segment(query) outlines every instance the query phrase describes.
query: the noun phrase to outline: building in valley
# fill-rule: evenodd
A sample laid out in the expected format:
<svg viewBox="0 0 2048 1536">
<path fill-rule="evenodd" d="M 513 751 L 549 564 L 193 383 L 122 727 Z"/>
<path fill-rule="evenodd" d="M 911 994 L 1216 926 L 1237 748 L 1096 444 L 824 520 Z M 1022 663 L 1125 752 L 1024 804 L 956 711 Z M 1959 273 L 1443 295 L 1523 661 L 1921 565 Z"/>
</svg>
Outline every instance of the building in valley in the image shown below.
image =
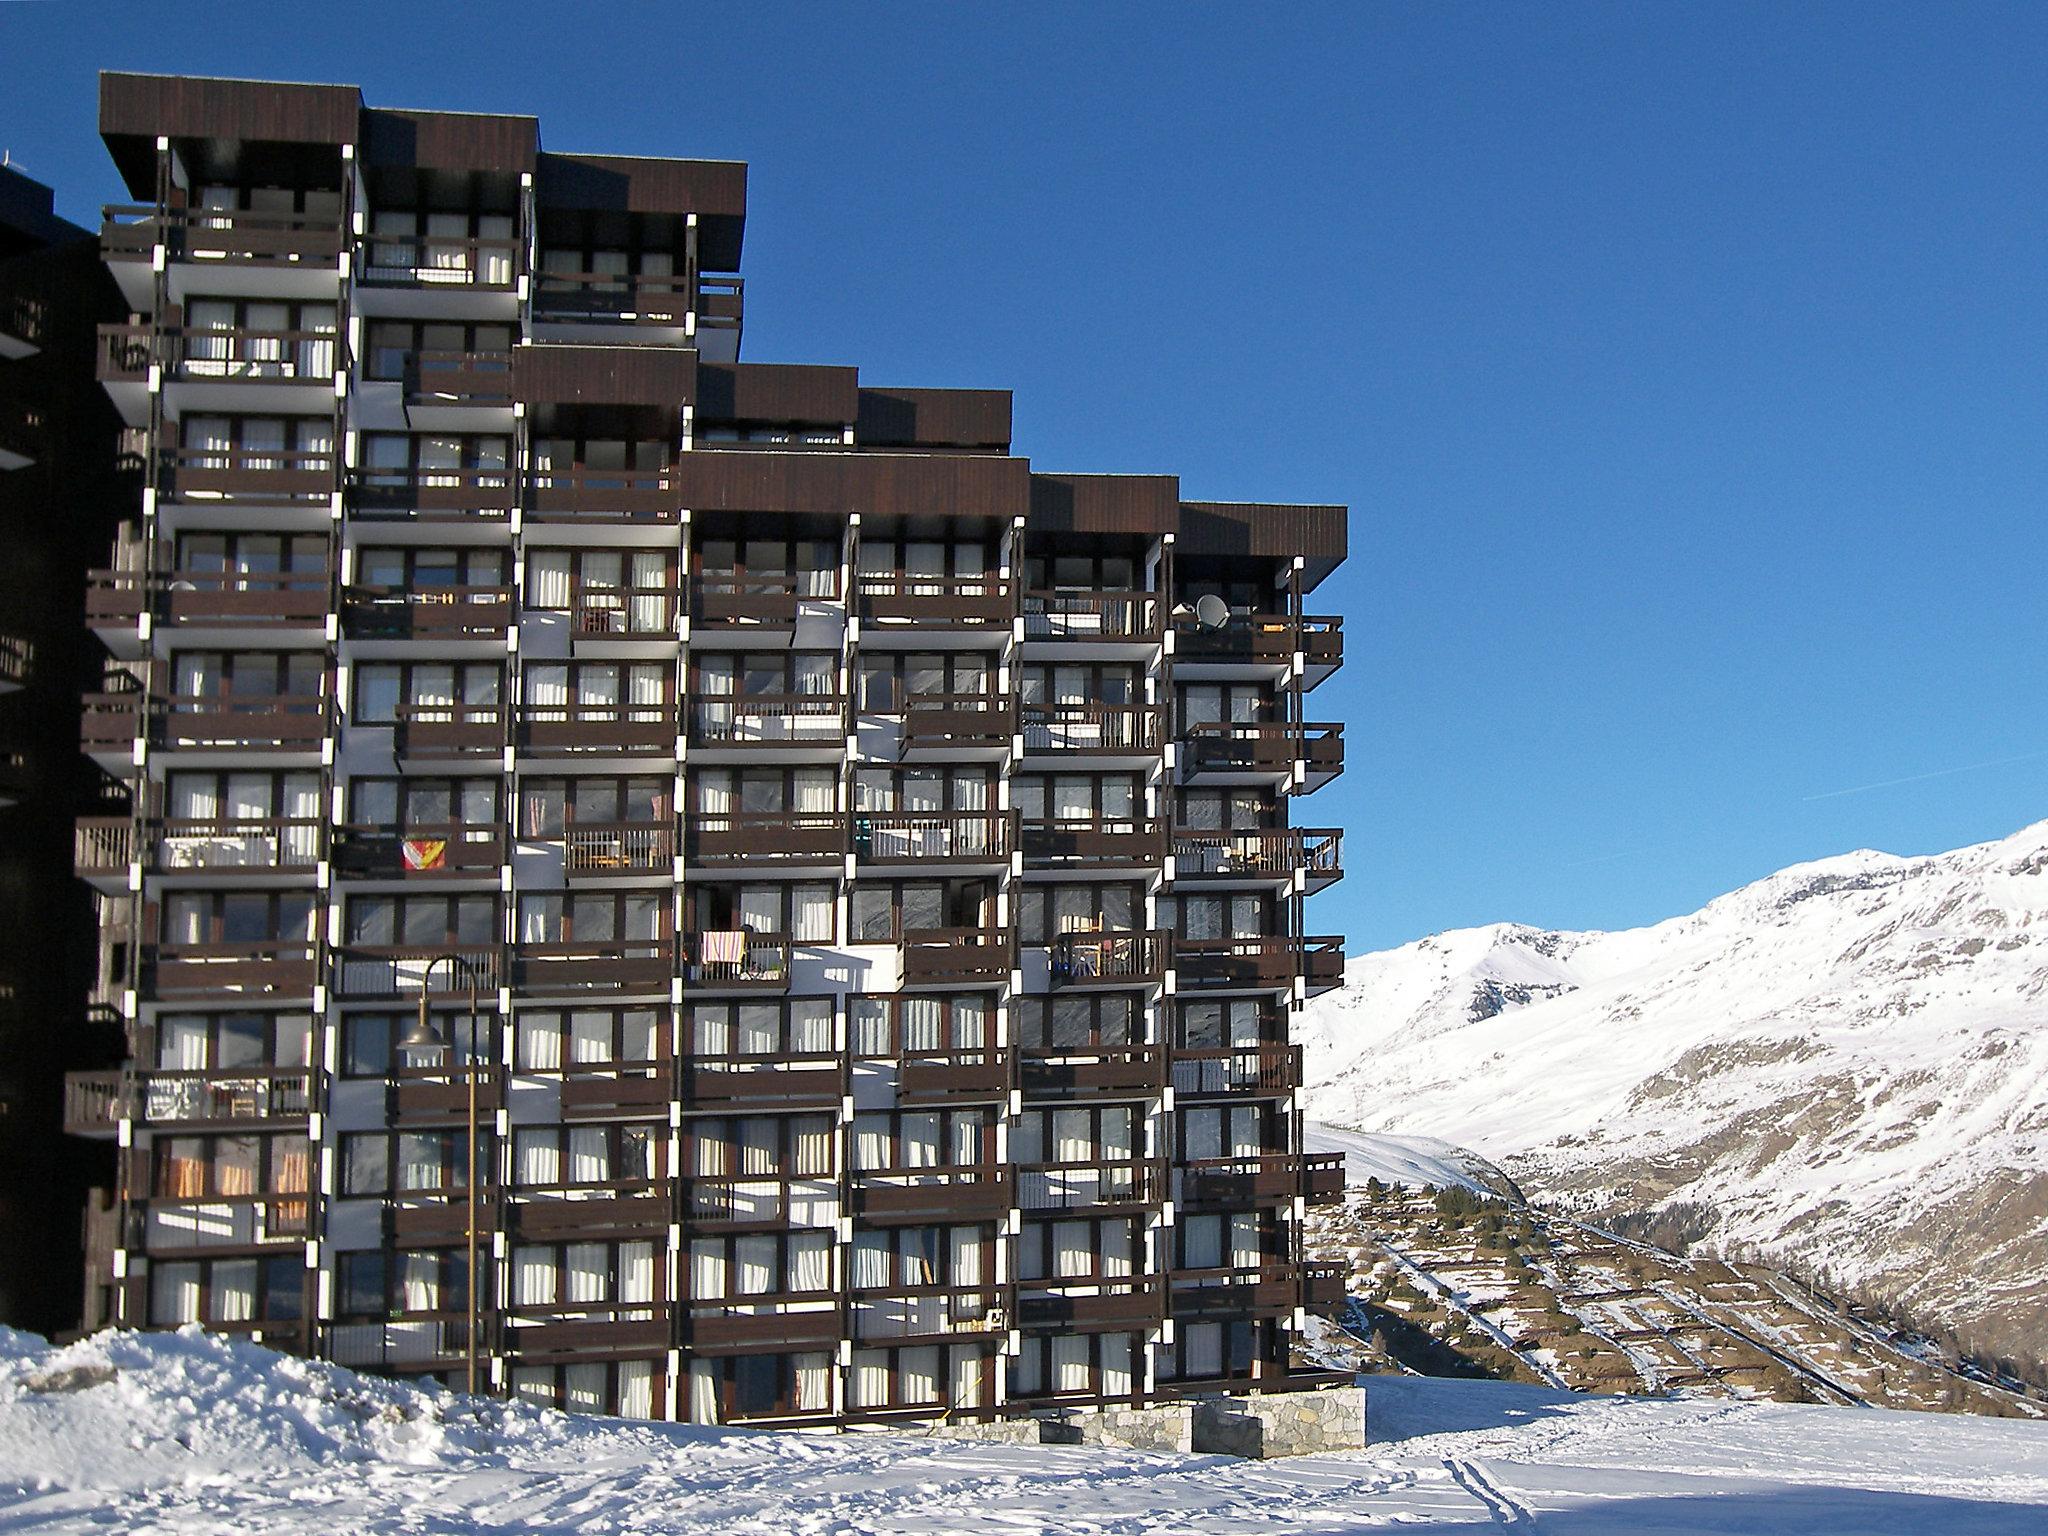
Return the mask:
<svg viewBox="0 0 2048 1536">
<path fill-rule="evenodd" d="M 88 1324 L 206 1324 L 351 1365 L 439 1377 L 579 1408 L 702 1421 L 846 1423 L 1302 1385 L 1289 1340 L 1339 1282 L 1301 1257 L 1303 1210 L 1341 1192 L 1337 1160 L 1303 1155 L 1289 1012 L 1341 979 L 1342 940 L 1311 933 L 1308 900 L 1340 875 L 1339 832 L 1295 823 L 1297 807 L 1343 768 L 1341 727 L 1311 718 L 1313 691 L 1341 662 L 1340 623 L 1309 610 L 1346 546 L 1343 508 L 1185 502 L 1174 477 L 1042 474 L 1013 452 L 1007 391 L 871 387 L 851 368 L 740 363 L 744 165 L 543 152 L 532 118 L 367 109 L 355 88 L 105 75 L 101 129 L 136 205 L 108 212 L 103 252 L 132 315 L 104 332 L 104 387 L 148 450 L 137 518 L 89 595 L 108 670 L 84 710 L 84 746 L 125 803 L 79 825 L 77 867 L 96 892 L 104 938 L 97 998 L 126 1022 L 127 1064 L 69 1082 L 69 1125 L 119 1146 L 119 1181 L 92 1224 Z"/>
</svg>

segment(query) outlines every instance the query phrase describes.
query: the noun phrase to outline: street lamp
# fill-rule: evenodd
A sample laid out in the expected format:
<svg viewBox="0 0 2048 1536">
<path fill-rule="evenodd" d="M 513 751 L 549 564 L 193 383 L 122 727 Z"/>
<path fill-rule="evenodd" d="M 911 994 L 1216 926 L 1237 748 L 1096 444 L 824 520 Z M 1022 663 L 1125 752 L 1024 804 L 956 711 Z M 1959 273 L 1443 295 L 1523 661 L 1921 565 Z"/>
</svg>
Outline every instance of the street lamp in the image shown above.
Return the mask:
<svg viewBox="0 0 2048 1536">
<path fill-rule="evenodd" d="M 481 1070 L 478 1042 L 478 979 L 476 969 L 467 958 L 453 952 L 430 958 L 422 974 L 417 1018 L 398 1043 L 400 1051 L 410 1053 L 447 1049 L 449 1044 L 430 1018 L 429 1003 L 434 967 L 445 961 L 454 965 L 467 983 L 468 1004 L 467 1139 L 467 1280 L 466 1384 L 469 1395 L 477 1393 L 478 1255 L 477 1190 L 478 1168 L 478 1082 Z"/>
</svg>

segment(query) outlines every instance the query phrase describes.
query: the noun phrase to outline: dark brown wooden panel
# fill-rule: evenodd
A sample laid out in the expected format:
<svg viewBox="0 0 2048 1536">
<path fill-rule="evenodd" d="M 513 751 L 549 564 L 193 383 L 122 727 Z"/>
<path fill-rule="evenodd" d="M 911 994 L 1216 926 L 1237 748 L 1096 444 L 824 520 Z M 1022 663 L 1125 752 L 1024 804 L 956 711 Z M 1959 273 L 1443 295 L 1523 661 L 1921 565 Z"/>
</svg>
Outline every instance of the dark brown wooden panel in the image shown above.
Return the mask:
<svg viewBox="0 0 2048 1536">
<path fill-rule="evenodd" d="M 1347 550 L 1347 508 L 1334 505 L 1314 505 L 1187 502 L 1180 505 L 1178 548 L 1181 553 L 1287 558 L 1297 554 L 1321 561 L 1342 560 Z"/>
<path fill-rule="evenodd" d="M 1006 390 L 863 388 L 859 392 L 856 439 L 862 446 L 950 448 L 1008 452 L 1012 438 L 1012 394 Z"/>
<path fill-rule="evenodd" d="M 1149 475 L 1074 475 L 1035 473 L 1031 477 L 1029 524 L 1034 532 L 1161 534 L 1174 531 L 1179 521 L 1178 477 Z"/>
<path fill-rule="evenodd" d="M 694 397 L 698 355 L 690 349 L 546 344 L 518 347 L 512 351 L 514 397 L 520 401 L 565 404 L 679 406 Z"/>
<path fill-rule="evenodd" d="M 697 416 L 700 420 L 716 422 L 817 423 L 844 424 L 854 421 L 857 408 L 857 370 L 851 367 L 741 363 L 701 365 L 698 372 Z"/>
<path fill-rule="evenodd" d="M 697 452 L 681 455 L 682 504 L 691 509 L 765 513 L 784 512 L 860 513 L 873 517 L 1008 518 L 1024 514 L 1029 501 L 1028 461 L 997 456 L 802 452 Z"/>
<path fill-rule="evenodd" d="M 738 271 L 744 231 L 747 167 L 744 162 L 541 153 L 537 169 L 537 189 L 540 208 L 677 216 L 693 213 L 699 216 L 699 251 L 701 266 L 709 272 Z"/>
<path fill-rule="evenodd" d="M 539 132 L 537 119 L 523 116 L 402 110 L 370 109 L 363 114 L 363 157 L 370 166 L 518 175 L 533 170 L 538 156 Z"/>
</svg>

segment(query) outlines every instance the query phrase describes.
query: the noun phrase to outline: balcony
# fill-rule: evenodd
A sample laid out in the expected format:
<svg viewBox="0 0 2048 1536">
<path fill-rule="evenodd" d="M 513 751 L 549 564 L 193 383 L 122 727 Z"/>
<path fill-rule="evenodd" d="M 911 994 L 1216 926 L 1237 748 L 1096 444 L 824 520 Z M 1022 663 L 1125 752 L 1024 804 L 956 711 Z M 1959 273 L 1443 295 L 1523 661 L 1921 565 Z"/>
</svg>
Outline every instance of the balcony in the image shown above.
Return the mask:
<svg viewBox="0 0 2048 1536">
<path fill-rule="evenodd" d="M 680 487 L 671 469 L 634 470 L 592 468 L 578 465 L 559 469 L 533 469 L 530 478 L 529 505 L 533 520 L 540 522 L 593 523 L 674 523 L 680 521 Z"/>
<path fill-rule="evenodd" d="M 1106 818 L 1097 820 L 1040 820 L 1021 823 L 1021 845 L 1027 867 L 1038 866 L 1062 870 L 1110 867 L 1121 869 L 1162 864 L 1165 857 L 1165 821 L 1157 818 Z"/>
<path fill-rule="evenodd" d="M 465 1001 L 473 982 L 482 1007 L 489 1007 L 503 970 L 501 946 L 491 943 L 447 945 L 358 945 L 339 950 L 338 991 L 345 997 L 377 998 L 418 995 L 425 988 L 432 996 Z M 456 956 L 455 963 L 442 959 L 446 955 Z"/>
<path fill-rule="evenodd" d="M 1211 1319 L 1243 1320 L 1291 1315 L 1302 1294 L 1302 1276 L 1296 1266 L 1282 1262 L 1266 1262 L 1255 1266 L 1200 1269 L 1177 1269 L 1170 1272 L 1169 1310 L 1176 1319 L 1196 1321 Z"/>
<path fill-rule="evenodd" d="M 1163 712 L 1156 706 L 1025 705 L 1021 713 L 1025 755 L 1053 755 L 1065 758 L 1144 758 L 1158 755 L 1163 738 Z"/>
<path fill-rule="evenodd" d="M 858 860 L 888 865 L 1007 863 L 1014 845 L 1012 814 L 1001 811 L 943 811 L 935 812 L 856 812 L 851 819 L 853 852 Z"/>
<path fill-rule="evenodd" d="M 709 570 L 700 572 L 693 585 L 694 623 L 713 630 L 754 628 L 791 629 L 807 610 L 839 601 L 839 571 L 825 569 L 792 573 Z"/>
<path fill-rule="evenodd" d="M 998 985 L 1008 980 L 1015 960 L 1014 934 L 1009 928 L 960 928 L 904 929 L 899 940 L 904 985 Z"/>
<path fill-rule="evenodd" d="M 1026 1163 L 1017 1164 L 1018 1204 L 1027 1215 L 1110 1213 L 1158 1203 L 1166 1197 L 1166 1163 L 1165 1159 L 1109 1160 Z"/>
<path fill-rule="evenodd" d="M 1166 1277 L 1155 1275 L 1044 1278 L 1018 1281 L 1017 1318 L 1019 1326 L 1026 1329 L 1054 1329 L 1064 1332 L 1133 1331 L 1151 1328 L 1165 1318 Z"/>
<path fill-rule="evenodd" d="M 1248 723 L 1210 723 L 1191 726 L 1184 731 L 1186 769 L 1190 777 L 1210 776 L 1236 780 L 1287 779 L 1293 777 L 1297 760 L 1303 765 L 1300 792 L 1311 792 L 1343 771 L 1342 725 L 1329 723 L 1312 723 L 1295 726 L 1280 722 Z"/>
<path fill-rule="evenodd" d="M 906 699 L 898 745 L 899 756 L 905 759 L 967 755 L 1005 754 L 1011 749 L 1018 726 L 1015 704 L 1009 696 L 989 694 L 919 694 Z"/>
<path fill-rule="evenodd" d="M 113 691 L 84 694 L 81 700 L 81 743 L 87 752 L 108 757 L 119 756 L 122 767 L 133 766 L 128 762 L 136 741 L 144 735 L 146 723 L 152 713 L 149 696 L 137 687 Z"/>
<path fill-rule="evenodd" d="M 1010 1093 L 1014 1072 L 1012 1053 L 1006 1050 L 988 1048 L 906 1053 L 897 1062 L 897 1102 L 906 1106 L 937 1106 L 955 1103 L 1002 1100 Z"/>
<path fill-rule="evenodd" d="M 1116 931 L 1086 930 L 1055 935 L 1049 956 L 1051 985 L 1056 989 L 1087 986 L 1141 986 L 1163 982 L 1170 949 L 1170 935 L 1163 931 Z"/>
<path fill-rule="evenodd" d="M 674 944 L 667 938 L 584 941 L 522 942 L 515 948 L 515 986 L 533 993 L 581 992 L 594 987 L 619 992 L 668 992 L 675 972 Z"/>
<path fill-rule="evenodd" d="M 787 991 L 789 984 L 791 941 L 789 934 L 758 934 L 742 930 L 719 930 L 691 933 L 685 938 L 686 980 L 692 985 L 718 989 Z"/>
<path fill-rule="evenodd" d="M 899 627 L 908 631 L 922 647 L 936 630 L 990 630 L 1008 634 L 1018 609 L 1015 583 L 1001 578 L 952 578 L 896 572 L 862 575 L 858 579 L 858 613 L 864 624 L 875 628 L 863 634 L 863 643 L 886 642 L 888 630 Z"/>
<path fill-rule="evenodd" d="M 329 604 L 329 579 L 325 571 L 265 572 L 176 570 L 155 574 L 137 571 L 97 570 L 87 573 L 87 622 L 97 629 L 132 630 L 143 611 L 151 612 L 160 623 L 180 630 L 297 627 L 318 631 L 324 626 Z"/>
<path fill-rule="evenodd" d="M 739 337 L 743 324 L 743 279 L 735 274 L 700 274 L 697 283 L 698 347 L 709 361 L 736 361 L 739 351 Z"/>
<path fill-rule="evenodd" d="M 685 1328 L 687 1342 L 693 1354 L 766 1353 L 788 1350 L 834 1350 L 845 1331 L 838 1293 L 828 1292 L 764 1292 L 713 1303 L 700 1300 L 692 1304 Z"/>
<path fill-rule="evenodd" d="M 255 994 L 300 996 L 310 994 L 317 976 L 316 947 L 307 940 L 265 940 L 248 942 L 160 945 L 146 956 L 146 991 L 163 1000 L 215 997 L 244 999 Z"/>
<path fill-rule="evenodd" d="M 677 1093 L 671 1061 L 647 1062 L 617 1062 L 604 1065 L 583 1064 L 567 1067 L 560 1082 L 561 1118 L 578 1123 L 621 1118 L 667 1118 L 669 1106 Z"/>
<path fill-rule="evenodd" d="M 1300 1304 L 1311 1309 L 1327 1311 L 1339 1305 L 1348 1293 L 1350 1270 L 1348 1265 L 1323 1263 L 1300 1265 L 1302 1287 Z"/>
<path fill-rule="evenodd" d="M 339 217 L 331 215 L 203 209 L 160 209 L 147 205 L 118 205 L 105 208 L 101 240 L 102 252 L 108 261 L 150 260 L 156 245 L 164 245 L 169 262 L 197 261 L 260 266 L 316 266 L 337 269 L 345 241 Z"/>
<path fill-rule="evenodd" d="M 1174 957 L 1177 979 L 1183 989 L 1206 987 L 1276 990 L 1291 989 L 1296 976 L 1301 976 L 1312 993 L 1341 984 L 1343 972 L 1342 940 L 1338 937 L 1289 938 L 1280 935 L 1229 939 L 1176 939 Z"/>
<path fill-rule="evenodd" d="M 400 383 L 408 424 L 423 429 L 490 425 L 509 420 L 513 412 L 512 357 L 508 351 L 429 351 L 407 354 Z"/>
<path fill-rule="evenodd" d="M 135 823 L 132 815 L 79 817 L 74 826 L 74 871 L 78 877 L 101 885 L 103 889 L 119 889 L 125 886 L 135 847 Z"/>
<path fill-rule="evenodd" d="M 1167 1051 L 1157 1045 L 1030 1048 L 1020 1052 L 1022 1088 L 1025 1098 L 1069 1098 L 1100 1094 L 1157 1096 L 1168 1083 Z"/>
<path fill-rule="evenodd" d="M 1161 611 L 1157 595 L 1143 592 L 1079 592 L 1028 590 L 1021 594 L 1025 641 L 1044 641 L 1153 645 L 1161 642 Z"/>
<path fill-rule="evenodd" d="M 0 358 L 18 360 L 33 355 L 48 343 L 50 308 L 44 296 L 17 287 L 0 293 Z"/>
<path fill-rule="evenodd" d="M 373 467 L 349 471 L 347 486 L 351 512 L 366 520 L 473 523 L 507 521 L 517 498 L 513 476 L 503 467 L 436 468 Z"/>
<path fill-rule="evenodd" d="M 414 1123 L 466 1120 L 473 1086 L 478 1115 L 494 1114 L 505 1106 L 507 1094 L 504 1074 L 487 1064 L 473 1074 L 464 1063 L 403 1066 L 398 1071 L 389 1094 L 388 1112 L 393 1119 Z M 479 1150 L 480 1180 L 490 1180 L 488 1151 Z M 479 1189 L 479 1204 L 486 1198 L 495 1199 L 497 1191 Z M 461 1177 L 465 1169 L 450 1170 L 451 1182 Z M 462 1193 L 458 1183 L 445 1192 L 459 1197 Z"/>
<path fill-rule="evenodd" d="M 692 1110 L 743 1110 L 836 1107 L 849 1088 L 846 1064 L 837 1051 L 783 1052 L 773 1057 L 720 1057 L 690 1056 L 683 1063 L 682 1096 Z"/>
<path fill-rule="evenodd" d="M 395 724 L 394 747 L 400 760 L 422 763 L 479 763 L 480 759 L 502 759 L 507 742 L 507 710 L 496 703 L 480 704 L 417 704 L 400 707 Z"/>
<path fill-rule="evenodd" d="M 1296 1045 L 1267 1044 L 1262 1045 L 1175 1050 L 1172 1060 L 1172 1082 L 1177 1099 L 1242 1096 L 1278 1096 L 1293 1092 L 1302 1083 L 1302 1048 Z"/>
<path fill-rule="evenodd" d="M 304 1121 L 311 1107 L 310 1076 L 305 1068 L 251 1068 L 210 1071 L 70 1073 L 66 1082 L 65 1121 L 67 1135 L 109 1134 L 124 1117 L 163 1130 L 191 1128 L 224 1130 L 274 1128 L 278 1121 Z"/>
<path fill-rule="evenodd" d="M 515 288 L 523 249 L 521 241 L 511 238 L 467 238 L 451 236 L 398 236 L 378 234 L 357 242 L 358 282 L 373 287 L 510 291 Z"/>
<path fill-rule="evenodd" d="M 855 1288 L 848 1307 L 849 1330 L 857 1344 L 896 1343 L 944 1340 L 961 1334 L 1002 1335 L 1007 1329 L 1007 1287 L 989 1285 Z"/>
<path fill-rule="evenodd" d="M 518 713 L 519 741 L 522 751 L 538 756 L 586 756 L 594 753 L 673 756 L 676 738 L 674 706 L 670 699 L 641 703 L 574 702 L 559 704 L 521 704 Z"/>
<path fill-rule="evenodd" d="M 324 1356 L 343 1366 L 394 1374 L 412 1371 L 444 1372 L 463 1369 L 467 1356 L 468 1324 L 466 1312 L 414 1312 L 387 1322 L 343 1322 L 324 1324 Z M 480 1352 L 486 1357 L 492 1348 L 489 1314 L 485 1314 L 479 1333 Z"/>
<path fill-rule="evenodd" d="M 769 862 L 806 865 L 841 862 L 848 846 L 848 817 L 836 812 L 715 813 L 699 812 L 685 819 L 689 857 L 692 862 L 711 866 L 748 865 Z"/>
<path fill-rule="evenodd" d="M 1311 889 L 1321 889 L 1341 877 L 1341 830 L 1332 829 L 1271 828 L 1228 831 L 1196 831 L 1176 827 L 1172 840 L 1176 881 L 1210 881 L 1240 884 L 1288 884 L 1299 870 Z"/>
<path fill-rule="evenodd" d="M 336 457 L 332 452 L 234 446 L 223 448 L 172 448 L 164 451 L 160 461 L 159 492 L 167 500 L 259 507 L 330 505 L 336 487 Z"/>
<path fill-rule="evenodd" d="M 795 1224 L 815 1227 L 836 1220 L 839 1214 L 838 1178 L 833 1173 L 800 1178 L 771 1173 L 745 1176 L 684 1176 L 680 1180 L 683 1222 L 701 1230 L 778 1230 Z"/>
<path fill-rule="evenodd" d="M 311 1235 L 309 1199 L 303 1192 L 275 1192 L 232 1196 L 216 1195 L 195 1199 L 152 1197 L 143 1215 L 139 1246 L 148 1249 L 153 1256 L 177 1252 L 195 1254 L 203 1250 L 260 1248 L 280 1244 L 298 1244 Z"/>
<path fill-rule="evenodd" d="M 313 873 L 321 860 L 328 824 L 323 820 L 305 818 L 170 818 L 155 822 L 148 830 L 155 835 L 155 859 L 148 867 L 167 873 L 230 871 L 240 875 L 254 873 Z"/>
<path fill-rule="evenodd" d="M 847 731 L 847 698 L 842 694 L 698 696 L 691 703 L 691 743 L 714 749 L 812 749 L 843 753 Z"/>
<path fill-rule="evenodd" d="M 1014 1170 L 1008 1165 L 990 1163 L 946 1166 L 896 1166 L 855 1171 L 850 1181 L 853 1213 L 871 1224 L 961 1223 L 999 1219 L 1013 1206 L 1016 1187 Z"/>
<path fill-rule="evenodd" d="M 182 403 L 193 408 L 267 408 L 271 402 L 288 409 L 331 408 L 336 370 L 347 363 L 334 331 L 256 330 L 233 327 L 164 327 L 156 330 L 154 360 L 161 364 L 167 391 L 175 390 Z M 103 355 L 103 366 L 132 367 L 134 344 L 132 328 L 107 327 L 100 333 L 118 355 Z"/>
<path fill-rule="evenodd" d="M 342 600 L 343 631 L 349 639 L 359 641 L 417 641 L 439 644 L 468 641 L 502 646 L 513 617 L 513 589 L 503 586 L 464 586 L 407 588 L 357 585 L 344 589 Z"/>
<path fill-rule="evenodd" d="M 636 876 L 672 876 L 675 843 L 673 822 L 666 820 L 646 822 L 577 823 L 564 827 L 564 872 L 569 879 L 612 879 Z"/>
<path fill-rule="evenodd" d="M 692 282 L 687 274 L 629 274 L 572 270 L 544 270 L 534 274 L 532 306 L 535 321 L 627 324 L 686 329 L 690 322 Z"/>
<path fill-rule="evenodd" d="M 1260 668 L 1291 667 L 1293 655 L 1299 649 L 1297 623 L 1285 613 L 1233 612 L 1227 622 L 1217 627 L 1205 626 L 1191 614 L 1176 615 L 1173 621 L 1176 666 L 1186 662 L 1202 672 L 1216 666 Z"/>
<path fill-rule="evenodd" d="M 164 708 L 158 716 L 160 744 L 167 749 L 266 749 L 294 752 L 317 752 L 328 735 L 327 700 L 319 695 L 254 694 L 240 697 L 223 692 L 204 695 L 173 695 L 163 701 Z"/>
<path fill-rule="evenodd" d="M 416 824 L 394 829 L 387 826 L 347 825 L 336 828 L 333 850 L 334 870 L 344 877 L 364 879 L 495 879 L 506 861 L 507 829 L 504 824 L 482 825 L 460 824 Z"/>
<path fill-rule="evenodd" d="M 1182 1200 L 1185 1205 L 1237 1207 L 1303 1196 L 1313 1205 L 1341 1202 L 1345 1189 L 1343 1154 L 1264 1153 L 1231 1158 L 1190 1160 L 1182 1165 Z"/>
<path fill-rule="evenodd" d="M 516 1238 L 531 1241 L 572 1241 L 665 1236 L 674 1216 L 668 1179 L 621 1181 L 586 1186 L 528 1187 L 507 1190 L 513 1197 L 506 1209 L 506 1223 Z"/>
<path fill-rule="evenodd" d="M 615 1304 L 574 1303 L 552 1308 L 508 1307 L 500 1334 L 501 1351 L 519 1361 L 528 1363 L 558 1358 L 582 1362 L 618 1355 L 631 1356 L 661 1355 L 670 1345 L 670 1308 L 659 1301 Z"/>
</svg>

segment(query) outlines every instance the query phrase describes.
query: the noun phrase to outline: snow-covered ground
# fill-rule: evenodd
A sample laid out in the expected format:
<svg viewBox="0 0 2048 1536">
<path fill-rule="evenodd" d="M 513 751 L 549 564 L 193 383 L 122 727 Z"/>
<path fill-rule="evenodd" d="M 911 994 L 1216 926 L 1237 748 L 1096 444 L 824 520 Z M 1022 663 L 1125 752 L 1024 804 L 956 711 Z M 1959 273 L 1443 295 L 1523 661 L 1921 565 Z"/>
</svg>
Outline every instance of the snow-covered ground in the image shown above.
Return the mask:
<svg viewBox="0 0 2048 1536">
<path fill-rule="evenodd" d="M 1368 1390 L 1374 1447 L 1362 1453 L 1261 1462 L 1060 1448 L 1001 1447 L 927 1436 L 746 1433 L 590 1419 L 424 1392 L 201 1335 L 105 1335 L 62 1350 L 0 1331 L 0 1531 L 296 1536 L 300 1533 L 568 1531 L 622 1533 L 1070 1533 L 1074 1536 L 1330 1533 L 1414 1525 L 1602 1536 L 1687 1532 L 1806 1536 L 1853 1532 L 2033 1536 L 2048 1528 L 2048 1427 L 1957 1416 L 1588 1397 L 1492 1383 L 1374 1377 Z"/>
<path fill-rule="evenodd" d="M 1307 1122 L 1303 1135 L 1303 1147 L 1309 1152 L 1341 1152 L 1345 1157 L 1346 1184 L 1358 1189 L 1374 1178 L 1386 1185 L 1410 1188 L 1467 1188 L 1483 1192 L 1502 1192 L 1507 1182 L 1505 1174 L 1463 1148 L 1426 1136 L 1402 1136 L 1352 1131 L 1318 1122 Z"/>
<path fill-rule="evenodd" d="M 1956 1324 L 1993 1352 L 2039 1355 L 2048 1320 L 2048 821 L 1997 842 L 1918 859 L 1865 851 L 1789 868 L 1663 924 L 1621 933 L 1560 933 L 1509 924 L 1451 932 L 1350 961 L 1346 988 L 1317 1001 L 1303 1023 L 1309 1114 L 1368 1134 L 1439 1137 L 1499 1164 L 1535 1199 L 1603 1215 L 1677 1205 L 1724 1251 L 1747 1251 L 1878 1294 L 1894 1293 L 1916 1312 Z"/>
</svg>

